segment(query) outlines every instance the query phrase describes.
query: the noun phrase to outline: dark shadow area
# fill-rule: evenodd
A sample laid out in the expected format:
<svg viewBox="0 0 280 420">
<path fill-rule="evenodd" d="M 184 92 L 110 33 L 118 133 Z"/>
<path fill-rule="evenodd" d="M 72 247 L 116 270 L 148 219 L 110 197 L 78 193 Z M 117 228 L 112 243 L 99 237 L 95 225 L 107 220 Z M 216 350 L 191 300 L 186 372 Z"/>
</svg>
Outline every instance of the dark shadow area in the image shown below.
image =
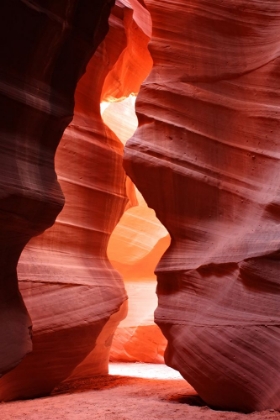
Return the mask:
<svg viewBox="0 0 280 420">
<path fill-rule="evenodd" d="M 190 406 L 203 407 L 208 407 L 206 403 L 197 395 L 196 394 L 190 395 L 182 395 L 180 394 L 176 395 L 177 394 L 174 395 L 169 397 L 168 400 L 168 401 L 181 404 L 186 404 Z"/>
</svg>

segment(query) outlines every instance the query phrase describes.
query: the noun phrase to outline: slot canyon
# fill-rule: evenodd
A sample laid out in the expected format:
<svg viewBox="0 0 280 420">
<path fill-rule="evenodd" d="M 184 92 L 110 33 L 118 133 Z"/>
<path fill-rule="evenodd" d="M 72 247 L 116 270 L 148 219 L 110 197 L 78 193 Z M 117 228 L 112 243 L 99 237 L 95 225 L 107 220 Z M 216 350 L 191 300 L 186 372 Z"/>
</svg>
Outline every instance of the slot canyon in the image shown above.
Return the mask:
<svg viewBox="0 0 280 420">
<path fill-rule="evenodd" d="M 152 419 L 243 419 L 249 416 L 257 420 L 280 419 L 280 159 L 277 137 L 280 124 L 280 4 L 277 0 L 16 0 L 1 0 L 0 107 L 1 146 L 0 247 L 1 284 L 0 305 L 0 395 L 2 419 L 54 420 L 95 419 L 129 420 Z M 167 381 L 130 379 L 129 369 L 162 372 Z M 126 379 L 114 375 L 117 363 L 123 363 Z M 40 415 L 40 401 L 48 406 L 48 414 Z M 74 409 L 75 400 L 82 408 L 87 398 L 86 411 Z M 88 398 L 101 404 L 91 408 Z M 118 405 L 108 413 L 113 398 Z"/>
</svg>

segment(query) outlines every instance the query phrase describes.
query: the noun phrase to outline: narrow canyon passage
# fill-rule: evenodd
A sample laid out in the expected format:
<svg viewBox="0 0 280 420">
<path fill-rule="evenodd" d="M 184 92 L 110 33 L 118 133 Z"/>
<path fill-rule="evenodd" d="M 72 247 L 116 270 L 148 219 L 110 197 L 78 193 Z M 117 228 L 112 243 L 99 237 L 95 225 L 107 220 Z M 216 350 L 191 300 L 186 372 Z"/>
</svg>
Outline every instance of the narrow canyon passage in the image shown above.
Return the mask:
<svg viewBox="0 0 280 420">
<path fill-rule="evenodd" d="M 280 155 L 279 138 L 280 116 L 280 47 L 279 34 L 280 4 L 278 0 L 161 0 L 48 0 L 3 0 L 0 4 L 2 52 L 0 56 L 0 173 L 0 384 L 1 418 L 62 419 L 172 419 L 280 419 L 280 321 L 279 301 L 280 245 Z"/>
<path fill-rule="evenodd" d="M 169 234 L 156 217 L 154 211 L 148 208 L 142 195 L 128 177 L 127 186 L 130 203 L 111 235 L 108 246 L 108 258 L 121 275 L 125 283 L 125 287 L 128 294 L 128 315 L 120 324 L 115 333 L 110 354 L 110 361 L 164 363 L 163 355 L 166 345 L 166 340 L 158 327 L 154 322 L 154 312 L 157 305 L 155 268 L 163 254 L 170 244 Z M 105 102 L 101 103 L 101 111 L 103 120 L 124 144 L 134 133 L 137 128 L 138 123 L 135 111 L 135 104 L 136 96 L 131 95 L 121 101 Z"/>
</svg>

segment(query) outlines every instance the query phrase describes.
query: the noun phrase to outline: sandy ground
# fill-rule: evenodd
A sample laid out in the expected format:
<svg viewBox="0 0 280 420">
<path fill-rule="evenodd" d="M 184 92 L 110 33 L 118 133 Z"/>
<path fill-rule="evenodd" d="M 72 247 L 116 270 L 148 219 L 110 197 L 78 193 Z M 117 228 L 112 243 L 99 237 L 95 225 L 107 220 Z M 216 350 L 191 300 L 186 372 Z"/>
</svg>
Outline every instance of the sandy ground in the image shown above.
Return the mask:
<svg viewBox="0 0 280 420">
<path fill-rule="evenodd" d="M 54 395 L 44 398 L 0 404 L 0 420 L 116 420 L 224 420 L 280 420 L 280 412 L 266 411 L 259 413 L 245 414 L 212 410 L 204 404 L 194 391 L 185 381 L 181 379 L 179 374 L 163 365 L 155 365 L 135 363 L 136 364 L 110 364 L 110 375 L 77 382 L 70 384 L 66 384 L 55 391 Z"/>
</svg>

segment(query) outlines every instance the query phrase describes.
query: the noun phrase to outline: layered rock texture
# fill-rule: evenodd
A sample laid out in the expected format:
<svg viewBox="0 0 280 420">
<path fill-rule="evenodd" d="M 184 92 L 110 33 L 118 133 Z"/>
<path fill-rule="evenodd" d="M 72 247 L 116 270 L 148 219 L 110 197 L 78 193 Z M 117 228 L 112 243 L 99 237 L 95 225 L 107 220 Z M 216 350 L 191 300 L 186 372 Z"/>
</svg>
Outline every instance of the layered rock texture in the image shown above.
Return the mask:
<svg viewBox="0 0 280 420">
<path fill-rule="evenodd" d="M 151 271 L 169 242 L 168 230 L 171 236 L 171 244 L 157 267 L 158 306 L 155 320 L 168 340 L 165 362 L 179 371 L 209 405 L 220 408 L 248 411 L 270 408 L 280 409 L 279 221 L 280 217 L 279 184 L 279 62 L 280 48 L 279 33 L 280 5 L 277 0 L 177 0 L 144 0 L 109 0 L 70 0 L 56 1 L 2 0 L 1 5 L 0 106 L 2 113 L 0 222 L 1 278 L 0 311 L 0 376 L 0 400 L 44 395 L 62 382 L 106 372 L 114 330 L 127 311 L 127 295 L 118 268 L 127 282 L 128 293 L 138 302 L 134 307 L 136 313 L 146 293 L 151 292 Z M 114 341 L 112 359 L 162 362 L 165 341 L 152 322 L 154 296 L 146 300 L 141 322 L 133 324 L 133 311 Z M 108 106 L 103 117 L 116 133 L 103 123 L 100 112 L 100 102 L 135 97 L 143 80 L 151 70 L 153 58 L 153 70 L 143 84 L 137 101 L 138 129 L 126 147 L 125 168 L 130 178 L 126 178 L 122 163 L 123 143 L 132 133 L 135 122 L 129 110 L 122 125 L 115 121 L 117 105 Z M 65 203 L 54 166 L 67 201 L 54 226 L 50 229 Z M 148 54 L 147 44 L 151 35 L 151 18 L 153 30 Z M 17 281 L 17 263 L 20 286 Z"/>
<path fill-rule="evenodd" d="M 125 169 L 159 219 L 171 234 L 171 245 L 157 268 L 159 305 L 155 317 L 169 343 L 165 357 L 167 364 L 179 370 L 207 403 L 214 407 L 247 411 L 269 408 L 280 409 L 279 228 L 279 143 L 278 139 L 279 117 L 279 31 L 280 3 L 275 0 L 266 2 L 237 0 L 220 1 L 190 0 L 178 2 L 145 0 L 153 22 L 153 33 L 150 49 L 154 63 L 152 72 L 141 88 L 137 101 L 138 129 L 126 146 Z"/>
<path fill-rule="evenodd" d="M 0 7 L 1 17 L 1 55 L 0 59 L 1 75 L 0 97 L 1 105 L 1 190 L 0 207 L 1 229 L 0 241 L 1 251 L 1 286 L 0 309 L 1 316 L 0 339 L 0 374 L 5 373 L 17 364 L 31 349 L 31 323 L 18 289 L 16 267 L 21 252 L 30 238 L 42 232 L 53 224 L 57 215 L 63 207 L 64 199 L 54 171 L 54 154 L 63 131 L 72 119 L 74 103 L 74 93 L 78 79 L 82 76 L 87 62 L 107 32 L 107 21 L 113 1 L 98 0 L 94 3 L 71 0 L 65 0 L 60 2 L 50 1 L 46 3 L 39 1 L 14 1 L 3 0 Z"/>
<path fill-rule="evenodd" d="M 106 52 L 107 43 L 101 45 L 98 53 L 90 62 L 86 75 L 81 79 L 76 94 L 75 118 L 65 133 L 56 156 L 56 166 L 66 198 L 66 205 L 53 229 L 30 241 L 19 263 L 20 288 L 33 322 L 33 350 L 16 369 L 4 376 L 0 382 L 0 398 L 5 399 L 41 395 L 51 391 L 55 385 L 69 376 L 73 370 L 92 350 L 99 351 L 96 342 L 101 330 L 107 329 L 107 337 L 103 340 L 104 354 L 99 360 L 97 371 L 106 371 L 110 338 L 117 324 L 116 315 L 111 320 L 111 329 L 106 324 L 111 315 L 119 311 L 119 321 L 125 314 L 124 303 L 126 296 L 120 276 L 112 267 L 106 257 L 106 246 L 109 237 L 126 205 L 125 176 L 122 166 L 122 145 L 104 125 L 99 114 L 99 104 L 103 81 L 126 44 L 122 20 L 112 14 L 110 38 L 120 42 Z M 54 169 L 54 154 L 63 131 L 72 119 L 76 84 L 92 54 L 104 37 L 108 28 L 107 22 L 112 4 L 104 0 L 92 3 L 79 1 L 49 2 L 47 10 L 34 2 L 2 2 L 8 29 L 21 22 L 13 31 L 6 51 L 1 58 L 9 79 L 3 79 L 3 113 L 8 117 L 2 121 L 4 151 L 1 156 L 4 166 L 2 170 L 3 196 L 1 203 L 1 215 L 5 216 L 4 249 L 1 259 L 11 270 L 4 272 L 2 284 L 6 291 L 1 297 L 3 301 L 2 321 L 1 353 L 2 373 L 16 364 L 31 349 L 29 331 L 31 325 L 17 288 L 15 269 L 20 252 L 27 241 L 53 223 L 63 204 L 63 198 Z M 7 251 L 12 257 L 7 260 Z"/>
<path fill-rule="evenodd" d="M 100 102 L 104 99 L 118 99 L 139 91 L 140 83 L 150 70 L 152 63 L 147 48 L 149 37 L 145 32 L 147 25 L 138 26 L 139 18 L 147 13 L 141 4 L 133 11 L 131 4 L 117 2 L 112 11 L 109 22 L 109 33 L 89 62 L 86 73 L 78 84 L 75 96 L 75 116 L 65 132 L 56 153 L 55 164 L 59 181 L 65 196 L 66 203 L 53 228 L 31 240 L 22 255 L 18 267 L 21 292 L 33 322 L 33 350 L 16 369 L 4 376 L 0 382 L 0 398 L 4 400 L 47 394 L 62 381 L 107 373 L 109 352 L 114 330 L 127 311 L 126 294 L 120 274 L 110 264 L 106 253 L 109 237 L 125 209 L 133 204 L 135 196 L 131 182 L 127 182 L 122 165 L 123 145 L 114 133 L 104 124 L 100 114 Z M 80 25 L 95 25 L 91 12 L 101 17 L 100 25 L 106 29 L 106 19 L 110 8 L 108 3 L 103 21 L 101 11 L 84 3 Z M 73 51 L 75 60 L 81 61 L 80 57 Z M 74 39 L 81 48 L 82 39 Z M 101 39 L 96 33 L 96 45 Z M 66 77 L 67 68 L 61 76 Z M 129 202 L 125 189 L 128 189 Z"/>
</svg>

